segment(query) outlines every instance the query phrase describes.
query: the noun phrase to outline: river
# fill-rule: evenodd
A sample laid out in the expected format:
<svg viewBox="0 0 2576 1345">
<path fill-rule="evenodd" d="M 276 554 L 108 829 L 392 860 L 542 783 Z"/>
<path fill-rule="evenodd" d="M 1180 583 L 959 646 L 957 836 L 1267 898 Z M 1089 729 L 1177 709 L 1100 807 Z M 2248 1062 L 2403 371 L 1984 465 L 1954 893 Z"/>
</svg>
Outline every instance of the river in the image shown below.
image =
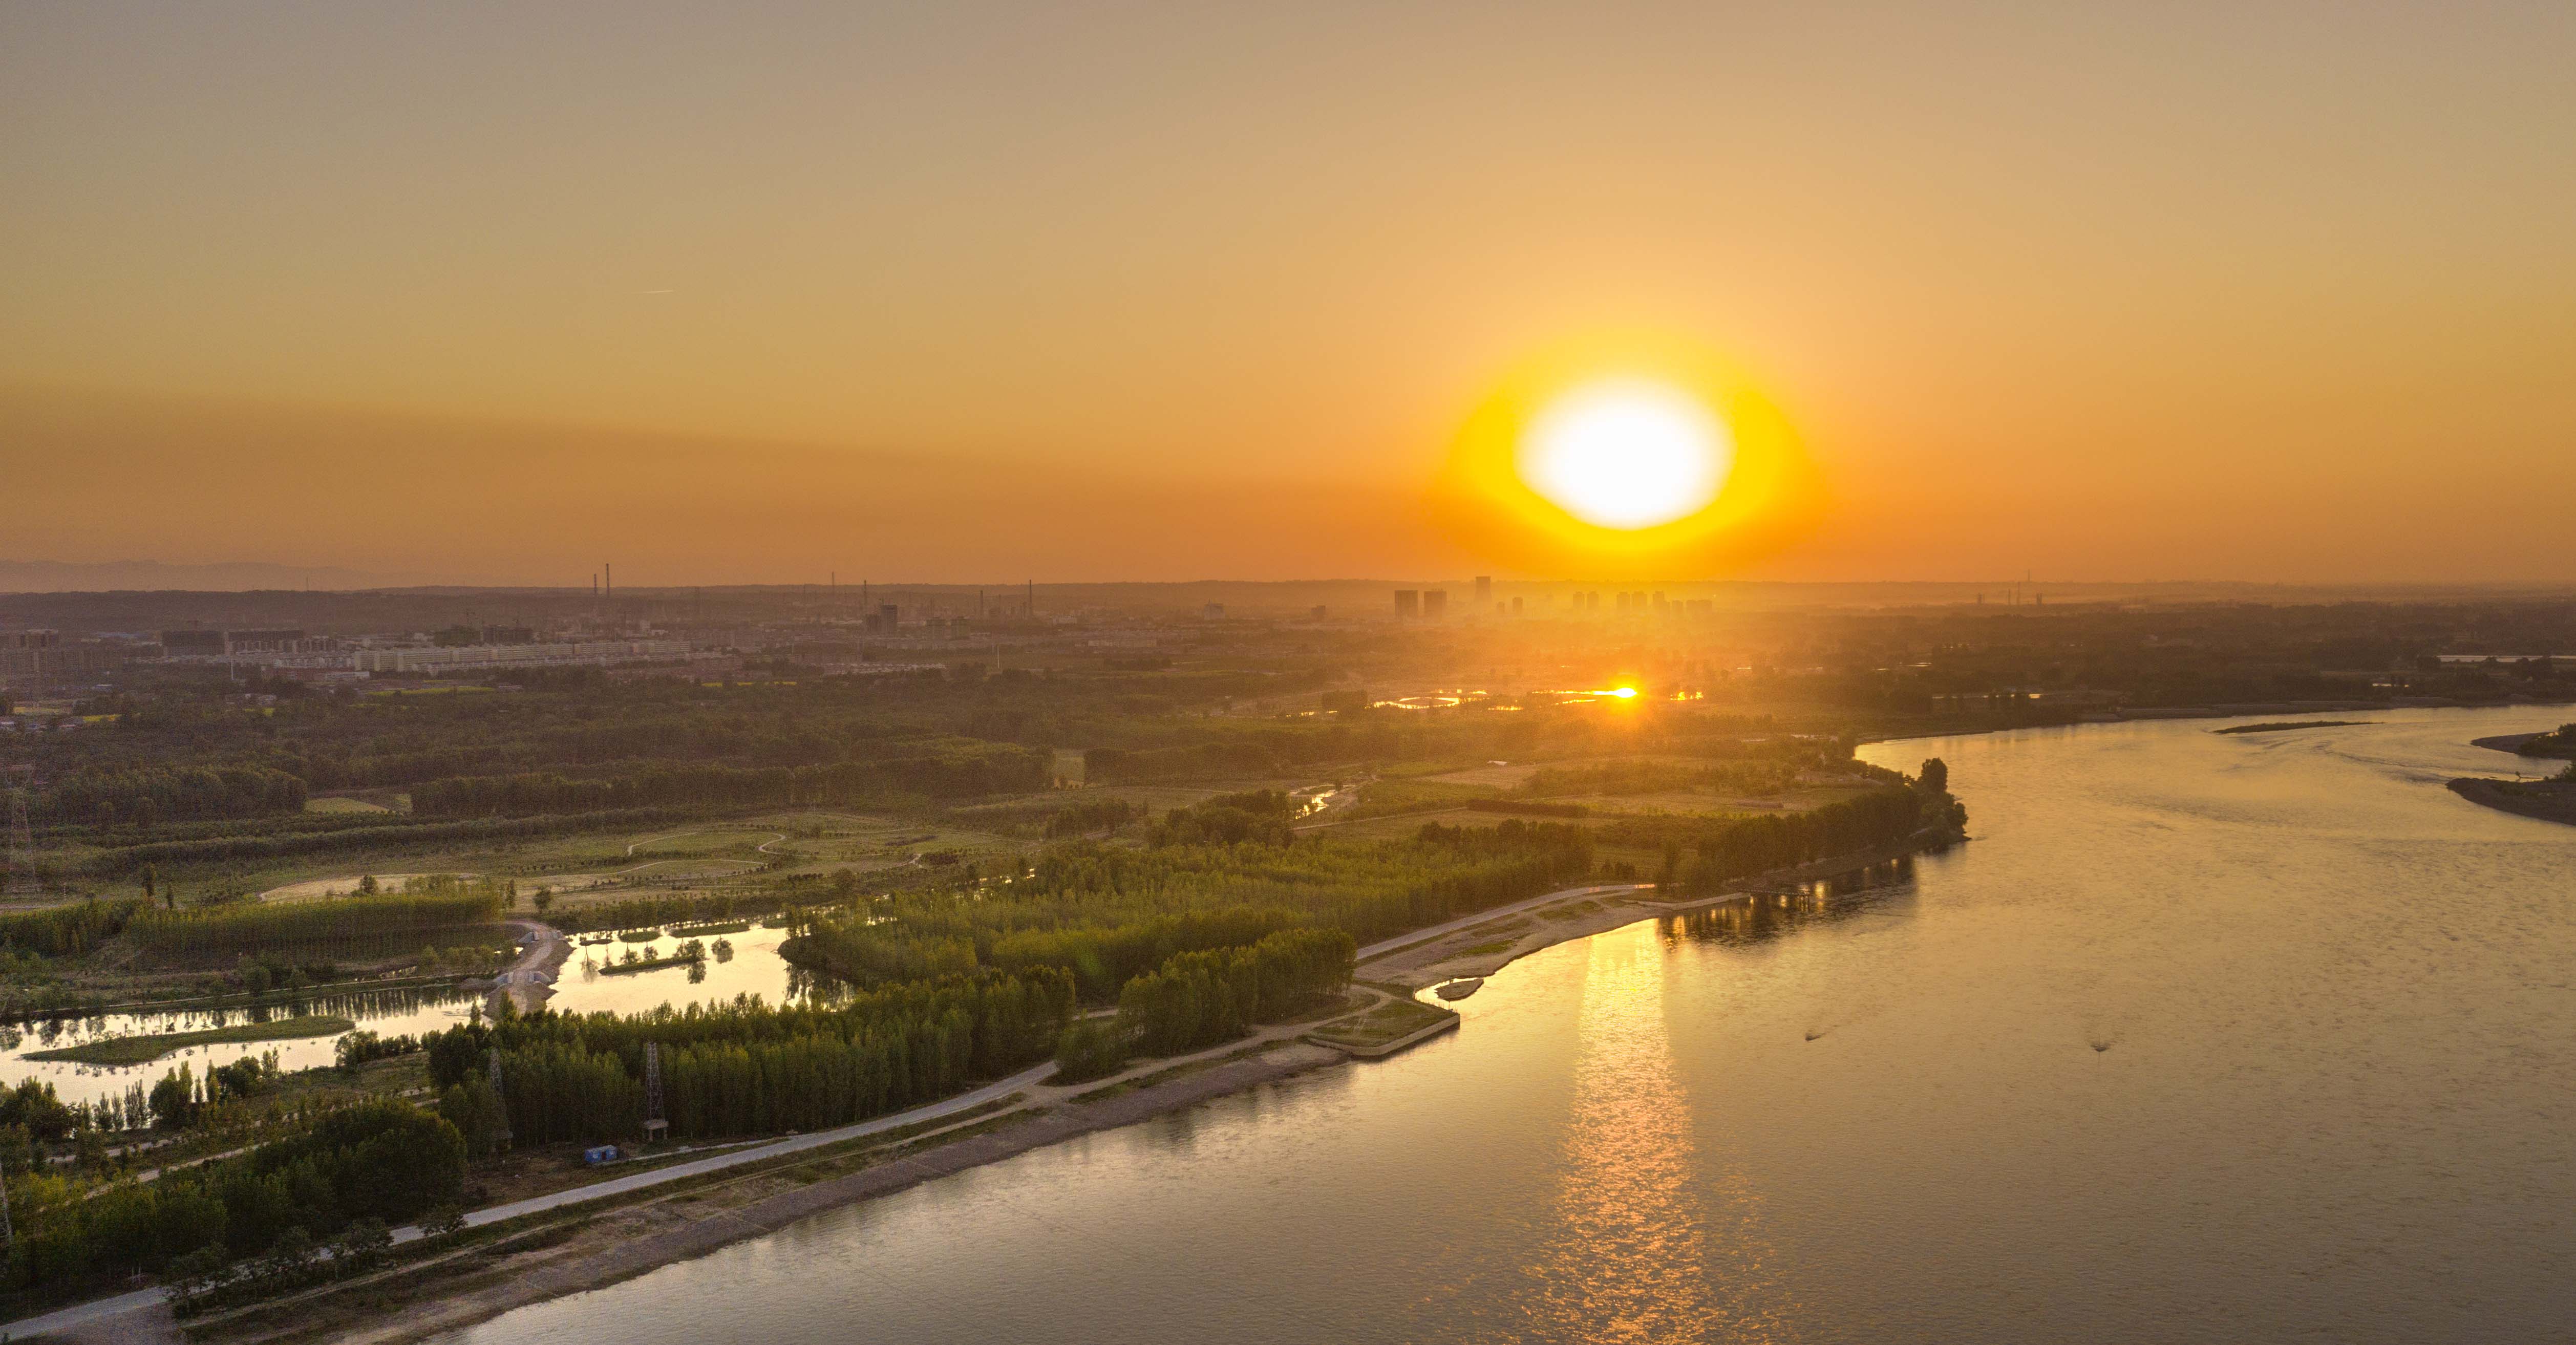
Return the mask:
<svg viewBox="0 0 2576 1345">
<path fill-rule="evenodd" d="M 1383 1063 L 1336 1068 L 922 1185 L 604 1289 L 522 1309 L 448 1338 L 455 1345 L 1069 1341 L 2068 1341 L 2567 1339 L 2576 1314 L 2576 829 L 2481 810 L 2442 789 L 2444 778 L 2516 764 L 2467 740 L 2555 725 L 2563 710 L 2378 713 L 2370 726 L 2219 737 L 2206 721 L 2127 724 L 1873 745 L 1864 756 L 1904 768 L 1938 754 L 1972 813 L 1973 844 L 1762 907 L 1645 923 L 1550 949 L 1507 967 L 1461 1007 L 1464 1029 Z"/>
</svg>

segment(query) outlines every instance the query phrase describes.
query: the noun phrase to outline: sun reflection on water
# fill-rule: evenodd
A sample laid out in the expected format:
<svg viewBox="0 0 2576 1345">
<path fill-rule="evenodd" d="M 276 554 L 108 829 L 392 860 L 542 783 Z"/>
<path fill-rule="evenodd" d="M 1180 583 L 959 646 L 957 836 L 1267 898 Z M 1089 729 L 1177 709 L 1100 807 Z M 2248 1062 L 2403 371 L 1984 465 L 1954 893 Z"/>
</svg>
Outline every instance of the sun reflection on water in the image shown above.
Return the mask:
<svg viewBox="0 0 2576 1345">
<path fill-rule="evenodd" d="M 1572 1108 L 1565 1137 L 1566 1173 L 1553 1217 L 1560 1234 L 1531 1268 L 1537 1288 L 1529 1308 L 1535 1334 L 1545 1338 L 1612 1342 L 1693 1340 L 1782 1341 L 1796 1338 L 1773 1252 L 1762 1231 L 1761 1200 L 1740 1168 L 1723 1154 L 1703 1154 L 1692 1128 L 1690 1106 L 1675 1072 L 1665 1013 L 1665 954 L 1650 928 L 1638 928 L 1591 939 L 1580 1013 L 1581 1038 Z"/>
</svg>

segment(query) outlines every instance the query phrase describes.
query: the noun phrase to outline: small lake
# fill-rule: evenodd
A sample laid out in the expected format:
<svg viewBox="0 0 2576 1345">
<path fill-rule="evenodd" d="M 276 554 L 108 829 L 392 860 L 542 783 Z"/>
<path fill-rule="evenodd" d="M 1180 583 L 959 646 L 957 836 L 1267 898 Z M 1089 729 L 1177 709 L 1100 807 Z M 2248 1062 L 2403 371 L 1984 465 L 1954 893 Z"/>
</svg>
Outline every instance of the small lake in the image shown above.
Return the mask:
<svg viewBox="0 0 2576 1345">
<path fill-rule="evenodd" d="M 173 1012 L 127 1013 L 32 1022 L 0 1029 L 0 1085 L 31 1078 L 50 1081 L 65 1102 L 93 1101 L 146 1088 L 185 1060 L 201 1078 L 208 1068 L 275 1051 L 280 1068 L 288 1071 L 334 1064 L 336 1036 L 188 1047 L 140 1065 L 113 1067 L 25 1059 L 28 1054 L 110 1037 L 194 1031 L 306 1013 L 341 1015 L 382 1036 L 426 1035 L 466 1021 L 489 997 L 481 992 L 380 991 L 313 995 L 259 1006 Z M 583 967 L 585 953 L 596 962 L 650 949 L 663 959 L 673 959 L 685 938 L 662 934 L 649 941 L 577 946 L 561 971 L 548 1007 L 567 1012 L 642 1012 L 662 1005 L 725 1000 L 752 993 L 775 1005 L 806 994 L 812 982 L 777 954 L 786 931 L 758 928 L 719 936 L 687 934 L 711 945 L 718 936 L 729 941 L 734 952 L 729 960 L 708 959 L 698 975 L 681 964 L 634 974 L 603 975 Z"/>
<path fill-rule="evenodd" d="M 683 929 L 678 937 L 666 933 L 651 941 L 578 944 L 560 972 L 547 1007 L 556 1011 L 638 1013 L 664 1005 L 732 1001 L 742 995 L 756 995 L 772 1005 L 803 998 L 811 988 L 808 978 L 781 958 L 778 951 L 788 932 L 756 925 L 748 930 L 712 936 Z M 711 955 L 695 965 L 675 963 L 681 945 L 693 939 L 711 947 L 721 938 L 732 947 L 730 959 Z M 604 967 L 622 961 L 630 949 L 640 958 L 649 950 L 663 965 L 656 970 L 609 974 Z"/>
</svg>

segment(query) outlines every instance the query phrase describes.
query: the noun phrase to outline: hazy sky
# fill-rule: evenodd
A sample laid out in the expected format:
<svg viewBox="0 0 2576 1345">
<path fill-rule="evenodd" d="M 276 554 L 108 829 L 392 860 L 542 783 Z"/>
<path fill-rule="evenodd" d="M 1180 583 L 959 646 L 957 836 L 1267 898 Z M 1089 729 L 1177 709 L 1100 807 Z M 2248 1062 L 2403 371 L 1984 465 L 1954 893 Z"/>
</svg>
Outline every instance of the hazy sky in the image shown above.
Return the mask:
<svg viewBox="0 0 2576 1345">
<path fill-rule="evenodd" d="M 0 559 L 278 561 L 450 578 L 583 582 L 603 555 L 634 581 L 1265 577 L 1464 574 L 1486 560 L 1425 520 L 1421 496 L 1468 411 L 1531 352 L 1599 328 L 1651 328 L 1702 342 L 1738 365 L 1797 428 L 1827 491 L 1817 523 L 1740 572 L 1774 578 L 2576 579 L 2576 5 L 2335 3 L 926 5 L 370 4 L 0 5 L 0 477 L 12 506 Z"/>
</svg>

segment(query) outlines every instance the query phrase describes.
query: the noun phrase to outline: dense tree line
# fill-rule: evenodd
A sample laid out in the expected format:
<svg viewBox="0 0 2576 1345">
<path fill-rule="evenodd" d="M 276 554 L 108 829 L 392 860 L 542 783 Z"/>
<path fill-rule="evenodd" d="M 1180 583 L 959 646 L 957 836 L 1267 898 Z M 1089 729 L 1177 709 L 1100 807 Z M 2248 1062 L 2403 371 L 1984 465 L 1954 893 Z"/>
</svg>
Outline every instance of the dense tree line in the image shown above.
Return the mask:
<svg viewBox="0 0 2576 1345">
<path fill-rule="evenodd" d="M 82 956 L 119 934 L 143 903 L 136 900 L 101 901 L 93 900 L 0 917 L 0 947 L 56 957 Z"/>
<path fill-rule="evenodd" d="M 1078 837 L 1096 831 L 1113 831 L 1143 817 L 1145 809 L 1121 797 L 1078 802 L 1049 812 L 1044 827 L 1044 836 L 1051 840 Z"/>
<path fill-rule="evenodd" d="M 1344 931 L 1312 928 L 1280 931 L 1246 947 L 1179 954 L 1124 987 L 1119 998 L 1118 1028 L 1137 1049 L 1153 1055 L 1169 1055 L 1214 1045 L 1241 1035 L 1250 1025 L 1288 1017 L 1325 995 L 1341 993 L 1351 979 L 1356 942 Z"/>
<path fill-rule="evenodd" d="M 547 913 L 546 922 L 567 933 L 601 930 L 635 929 L 690 922 L 722 921 L 767 914 L 790 903 L 787 897 L 757 894 L 737 894 L 719 892 L 628 898 Z"/>
<path fill-rule="evenodd" d="M 492 934 L 505 900 L 500 882 L 438 876 L 408 881 L 403 891 L 295 902 L 240 901 L 179 909 L 148 908 L 135 913 L 125 926 L 130 943 L 163 955 L 227 955 L 269 952 L 292 946 L 321 946 L 361 957 L 415 951 L 426 944 L 455 943 Z"/>
<path fill-rule="evenodd" d="M 1150 749 L 1092 748 L 1085 753 L 1085 782 L 1091 784 L 1144 783 L 1182 780 L 1257 777 L 1278 774 L 1284 763 L 1274 744 L 1243 739 Z"/>
<path fill-rule="evenodd" d="M 1464 806 L 1471 811 L 1529 816 L 1572 818 L 1588 816 L 1591 810 L 1587 805 L 1575 803 L 1529 801 L 1531 800 L 1474 798 L 1466 801 Z"/>
<path fill-rule="evenodd" d="M 1534 797 L 1577 795 L 1630 795 L 1693 790 L 1717 790 L 1738 793 L 1763 794 L 1782 790 L 1795 780 L 1802 763 L 1780 760 L 1735 762 L 1701 766 L 1668 761 L 1633 759 L 1564 767 L 1546 767 L 1535 772 L 1519 786 L 1519 792 Z"/>
<path fill-rule="evenodd" d="M 150 866 L 166 867 L 223 863 L 256 863 L 283 858 L 425 849 L 461 840 L 515 839 L 569 834 L 594 830 L 627 830 L 695 816 L 680 810 L 649 808 L 577 815 L 414 822 L 366 821 L 359 825 L 301 826 L 282 833 L 213 836 L 202 839 L 129 845 L 106 851 L 87 863 L 88 871 L 104 876 L 124 876 Z"/>
<path fill-rule="evenodd" d="M 423 783 L 411 790 L 414 814 L 431 817 L 516 816 L 639 808 L 717 808 L 849 806 L 898 794 L 947 799 L 1044 789 L 1051 765 L 1045 756 L 1015 747 L 975 744 L 972 749 L 830 765 L 742 768 L 716 765 L 655 768 L 612 778 L 576 779 L 548 773 L 454 778 Z"/>
<path fill-rule="evenodd" d="M 1607 844 L 1664 851 L 1680 869 L 1670 876 L 1692 893 L 1712 892 L 1727 883 L 1772 870 L 1896 843 L 1949 816 L 1947 795 L 1927 796 L 1922 790 L 1902 785 L 1885 785 L 1803 812 L 1728 818 L 1664 817 L 1621 818 L 1608 823 L 1600 833 Z"/>
<path fill-rule="evenodd" d="M 957 886 L 890 895 L 857 913 L 811 912 L 782 950 L 790 961 L 864 984 L 981 967 L 1015 970 L 1051 965 L 1074 975 L 1085 998 L 1098 1003 L 1177 952 L 1245 945 L 1279 929 L 1302 925 L 1337 927 L 1365 941 L 1544 892 L 1584 877 L 1591 867 L 1591 836 L 1580 827 L 1512 820 L 1491 829 L 1432 829 L 1410 841 L 1354 842 L 1301 838 L 1295 845 L 1168 845 L 1144 849 L 1075 842 L 1050 847 L 1008 885 L 981 878 Z"/>
<path fill-rule="evenodd" d="M 1251 844 L 1283 846 L 1292 842 L 1291 824 L 1300 805 L 1293 797 L 1277 791 L 1263 790 L 1218 796 L 1187 808 L 1172 810 L 1154 829 L 1150 841 L 1155 845 L 1222 845 Z"/>
<path fill-rule="evenodd" d="M 357 1220 L 399 1224 L 462 1196 L 464 1140 L 448 1121 L 398 1100 L 380 1098 L 325 1113 L 309 1127 L 241 1155 L 167 1174 L 151 1184 L 121 1183 L 85 1199 L 60 1177 L 28 1176 L 10 1183 L 11 1212 L 18 1235 L 9 1250 L 6 1274 L 11 1290 L 68 1288 L 129 1273 L 184 1269 L 201 1273 L 232 1258 L 264 1254 L 286 1239 L 307 1243 L 339 1234 Z"/>
<path fill-rule="evenodd" d="M 30 1078 L 22 1080 L 12 1088 L 0 1091 L 0 1127 L 21 1131 L 29 1138 L 41 1140 L 59 1140 L 69 1135 L 82 1119 L 80 1113 L 60 1100 L 52 1082 Z"/>
<path fill-rule="evenodd" d="M 33 795 L 28 808 L 32 823 L 84 822 L 100 825 L 132 824 L 146 826 L 162 820 L 225 819 L 301 813 L 306 803 L 307 783 L 294 775 L 254 764 L 174 768 L 137 767 L 76 771 Z"/>
<path fill-rule="evenodd" d="M 1072 973 L 1084 998 L 1097 1002 L 1111 1000 L 1128 981 L 1181 953 L 1242 946 L 1302 923 L 1300 914 L 1280 907 L 1234 907 L 1188 912 L 1114 924 L 1082 925 L 1022 930 L 994 940 L 987 956 L 991 965 L 1011 972 L 1046 966 L 1064 969 Z"/>
<path fill-rule="evenodd" d="M 989 974 L 883 986 L 829 1006 L 807 1003 L 773 1008 L 749 1001 L 632 1016 L 538 1014 L 454 1028 L 429 1040 L 429 1067 L 445 1113 L 467 1123 L 487 1112 L 486 1051 L 501 1051 L 503 1105 L 514 1140 L 618 1140 L 642 1133 L 645 1044 L 660 1046 L 669 1122 L 678 1138 L 830 1127 L 947 1096 L 975 1079 L 1000 1076 L 1050 1056 L 1076 1005 L 1070 976 L 1041 967 L 1017 975 Z M 486 1144 L 489 1136 L 468 1130 L 469 1143 Z"/>
</svg>

